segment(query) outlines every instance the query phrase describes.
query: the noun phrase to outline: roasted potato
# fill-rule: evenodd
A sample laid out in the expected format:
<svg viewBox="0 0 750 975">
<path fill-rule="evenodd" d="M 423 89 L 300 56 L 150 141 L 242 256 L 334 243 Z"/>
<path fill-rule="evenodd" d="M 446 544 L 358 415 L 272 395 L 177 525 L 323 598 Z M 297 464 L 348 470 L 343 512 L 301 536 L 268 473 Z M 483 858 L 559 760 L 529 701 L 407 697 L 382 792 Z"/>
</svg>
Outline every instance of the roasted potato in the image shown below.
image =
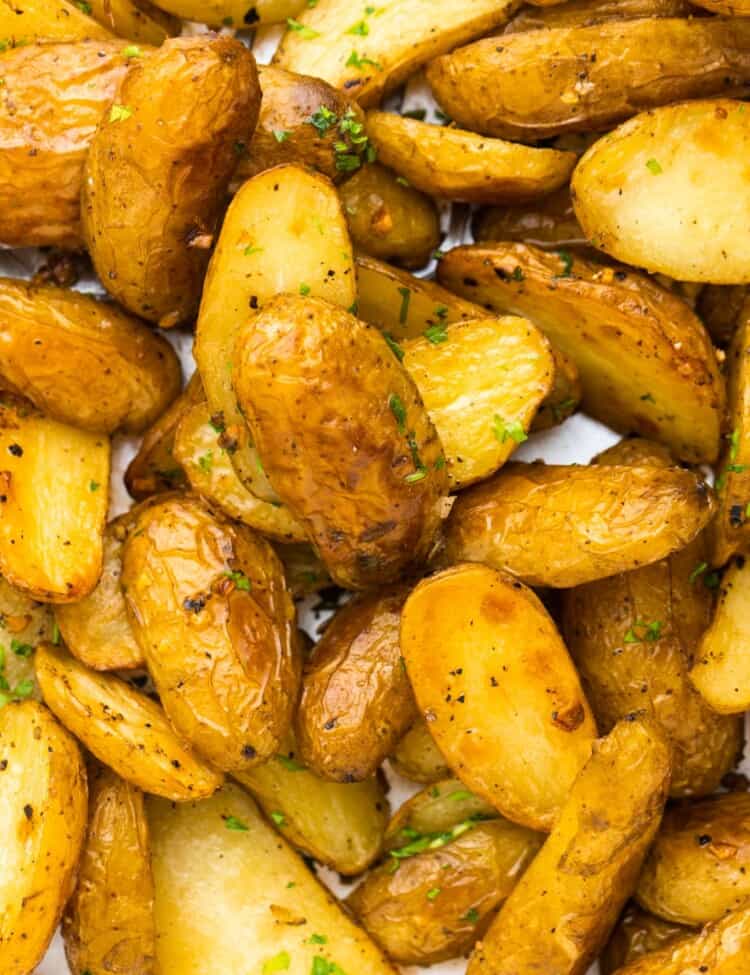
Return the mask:
<svg viewBox="0 0 750 975">
<path fill-rule="evenodd" d="M 694 933 L 690 929 L 664 921 L 640 909 L 635 903 L 631 902 L 625 909 L 613 931 L 599 961 L 602 975 L 612 975 L 622 967 L 666 946 L 673 945 Z"/>
<path fill-rule="evenodd" d="M 399 808 L 389 823 L 385 838 L 385 847 L 389 852 L 408 846 L 415 833 L 420 834 L 423 842 L 425 834 L 437 834 L 450 832 L 454 827 L 467 823 L 474 823 L 499 818 L 494 806 L 467 790 L 459 779 L 449 777 L 438 780 L 435 784 L 416 793 Z"/>
<path fill-rule="evenodd" d="M 592 464 L 611 466 L 654 467 L 662 469 L 678 466 L 671 453 L 665 445 L 639 437 L 628 437 L 621 440 L 597 454 L 592 460 Z"/>
<path fill-rule="evenodd" d="M 694 0 L 695 3 L 714 13 L 735 17 L 750 16 L 750 5 L 747 0 Z"/>
<path fill-rule="evenodd" d="M 263 23 L 276 23 L 297 15 L 307 4 L 308 0 L 250 0 L 184 0 L 158 0 L 159 6 L 180 18 L 207 24 L 213 27 L 232 26 L 237 30 Z"/>
<path fill-rule="evenodd" d="M 716 285 L 704 285 L 697 300 L 696 309 L 716 345 L 726 348 L 731 341 L 748 292 L 745 285 L 726 286 Z"/>
<path fill-rule="evenodd" d="M 659 561 L 689 543 L 707 523 L 715 510 L 711 493 L 699 476 L 678 468 L 663 470 L 644 467 L 593 467 L 511 463 L 492 478 L 460 494 L 446 523 L 445 546 L 439 557 L 442 565 L 469 560 L 483 562 L 513 574 L 529 585 L 568 588 L 601 579 Z"/>
<path fill-rule="evenodd" d="M 684 302 L 640 273 L 593 263 L 564 251 L 548 252 L 522 244 L 493 243 L 455 248 L 439 263 L 438 275 L 442 284 L 496 312 L 524 315 L 537 325 L 559 349 L 573 359 L 581 373 L 584 411 L 621 432 L 634 432 L 666 443 L 678 458 L 691 462 L 711 462 L 717 459 L 725 399 L 724 385 L 708 335 L 696 316 Z"/>
<path fill-rule="evenodd" d="M 465 0 L 460 5 L 448 0 L 399 0 L 383 7 L 365 8 L 363 12 L 353 10 L 350 0 L 321 0 L 313 7 L 305 10 L 295 22 L 289 23 L 273 62 L 289 70 L 318 77 L 354 96 L 363 107 L 375 105 L 430 59 L 458 45 L 484 34 L 505 22 L 516 7 L 516 0 Z"/>
<path fill-rule="evenodd" d="M 322 778 L 302 764 L 293 736 L 288 736 L 282 744 L 280 752 L 268 762 L 236 774 L 235 778 L 250 791 L 268 817 L 278 822 L 286 839 L 303 853 L 347 876 L 358 875 L 380 855 L 389 809 L 381 777 L 374 776 L 357 783 L 340 783 Z"/>
<path fill-rule="evenodd" d="M 0 675 L 0 705 L 12 699 L 22 700 L 28 697 L 41 697 L 35 680 L 33 657 L 37 645 L 52 638 L 54 621 L 50 605 L 37 602 L 22 592 L 15 589 L 0 576 Z"/>
<path fill-rule="evenodd" d="M 686 0 L 567 0 L 563 5 L 547 7 L 524 6 L 502 30 L 505 34 L 538 29 L 564 27 L 589 26 L 615 20 L 629 20 L 647 17 L 679 17 L 691 15 L 695 10 Z"/>
<path fill-rule="evenodd" d="M 306 596 L 331 586 L 332 582 L 324 565 L 308 543 L 275 543 L 274 548 L 283 565 L 288 588 L 294 598 Z"/>
<path fill-rule="evenodd" d="M 427 556 L 439 528 L 447 478 L 442 447 L 413 382 L 379 332 L 327 301 L 288 295 L 273 300 L 239 331 L 235 355 L 234 390 L 273 488 L 304 527 L 336 583 L 354 589 L 393 582 Z"/>
<path fill-rule="evenodd" d="M 287 971 L 292 975 L 340 971 L 356 975 L 396 975 L 395 971 L 357 925 L 342 910 L 278 833 L 262 820 L 253 801 L 236 786 L 227 785 L 210 800 L 178 806 L 147 798 L 155 889 L 156 954 L 158 970 L 186 975 L 203 975 L 207 972 L 272 972 Z"/>
<path fill-rule="evenodd" d="M 509 896 L 470 960 L 466 975 L 515 975 L 528 972 L 554 972 L 563 975 L 582 975 L 601 950 L 623 904 L 636 885 L 641 864 L 660 822 L 670 777 L 669 749 L 658 733 L 646 723 L 629 721 L 618 724 L 608 736 L 596 744 L 593 754 L 574 783 L 548 840 Z M 612 790 L 616 783 L 617 801 L 613 802 Z"/>
<path fill-rule="evenodd" d="M 357 298 L 351 244 L 338 195 L 332 185 L 321 176 L 297 166 L 278 166 L 245 183 L 230 205 L 207 273 L 197 326 L 194 352 L 210 409 L 235 446 L 230 458 L 244 484 L 260 499 L 272 502 L 279 500 L 264 475 L 232 387 L 232 371 L 237 333 L 253 312 L 284 291 L 321 297 L 349 309 Z"/>
<path fill-rule="evenodd" d="M 587 242 L 574 213 L 569 188 L 566 186 L 537 200 L 521 205 L 488 208 L 479 212 L 473 226 L 475 240 L 479 242 L 492 241 L 527 243 L 545 249 L 556 249 L 569 247 L 584 248 Z"/>
<path fill-rule="evenodd" d="M 511 203 L 539 197 L 558 189 L 568 181 L 577 159 L 575 153 L 529 147 L 496 139 L 488 139 L 473 132 L 431 124 L 399 115 L 380 111 L 368 113 L 367 131 L 380 159 L 421 191 L 432 196 L 460 201 L 489 204 Z"/>
<path fill-rule="evenodd" d="M 562 133 L 601 130 L 646 109 L 683 99 L 709 97 L 746 84 L 750 79 L 750 24 L 707 18 L 647 18 L 510 34 L 500 42 L 490 37 L 436 59 L 427 68 L 428 81 L 443 110 L 461 126 L 494 137 L 525 140 L 548 138 Z"/>
<path fill-rule="evenodd" d="M 227 37 L 198 36 L 170 39 L 148 59 L 135 59 L 108 114 L 102 119 L 91 142 L 86 161 L 81 206 L 84 237 L 96 271 L 105 287 L 125 308 L 166 328 L 189 319 L 197 310 L 211 246 L 223 208 L 225 194 L 237 160 L 235 143 L 248 140 L 257 119 L 261 96 L 254 60 L 242 43 Z"/>
<path fill-rule="evenodd" d="M 113 306 L 71 290 L 50 286 L 34 286 L 22 281 L 3 277 L 0 281 L 0 341 L 4 350 L 0 364 L 0 384 L 27 398 L 52 419 L 96 433 L 141 432 L 162 414 L 179 392 L 181 383 L 180 363 L 168 342 Z"/>
<path fill-rule="evenodd" d="M 750 636 L 750 566 L 744 556 L 738 556 L 729 566 L 722 579 L 712 622 L 697 648 L 694 665 L 690 673 L 690 679 L 711 708 L 721 714 L 739 714 L 750 709 L 750 655 L 746 650 Z"/>
<path fill-rule="evenodd" d="M 2 772 L 2 796 L 0 824 L 3 837 L 3 879 L 0 900 L 0 967 L 5 975 L 26 975 L 35 970 L 46 950 L 75 883 L 75 873 L 86 830 L 87 802 L 86 772 L 78 745 L 42 705 L 33 701 L 5 705 L 0 712 L 0 768 Z"/>
<path fill-rule="evenodd" d="M 573 174 L 572 188 L 575 211 L 582 228 L 593 245 L 620 260 L 688 282 L 700 281 L 718 284 L 750 283 L 750 242 L 742 215 L 750 204 L 750 177 L 744 164 L 745 148 L 750 142 L 750 121 L 743 102 L 727 99 L 684 102 L 652 110 L 625 123 L 594 144 L 582 158 Z M 730 21 L 729 30 L 746 26 L 746 21 Z"/>
<path fill-rule="evenodd" d="M 428 728 L 426 721 L 420 716 L 395 747 L 389 759 L 393 767 L 403 777 L 415 782 L 424 783 L 436 782 L 451 773 Z"/>
<path fill-rule="evenodd" d="M 561 423 L 578 409 L 583 395 L 579 370 L 572 358 L 554 346 L 550 346 L 554 364 L 554 385 L 541 404 L 531 424 L 530 431 L 535 432 L 549 429 Z"/>
<path fill-rule="evenodd" d="M 333 616 L 305 666 L 300 704 L 296 719 L 297 737 L 302 761 L 320 776 L 342 782 L 360 781 L 374 774 L 416 717 L 416 707 L 401 655 L 399 640 L 401 611 L 409 589 L 403 585 L 355 598 Z"/>
<path fill-rule="evenodd" d="M 142 43 L 159 46 L 166 38 L 180 33 L 181 27 L 180 21 L 169 15 L 148 0 L 87 0 L 91 16 L 114 34 Z"/>
<path fill-rule="evenodd" d="M 153 970 L 155 943 L 153 881 L 151 871 L 148 829 L 142 793 L 108 769 L 91 763 L 88 770 L 89 792 L 88 828 L 78 872 L 77 886 L 67 905 L 62 924 L 65 952 L 73 975 L 82 975 L 86 972 L 121 973 L 128 975 L 146 975 Z"/>
<path fill-rule="evenodd" d="M 78 41 L 87 39 L 104 40 L 111 39 L 113 34 L 88 15 L 87 10 L 68 0 L 1 0 L 0 5 L 0 34 L 7 44 L 21 45 L 40 40 L 49 41 Z"/>
<path fill-rule="evenodd" d="M 214 766 L 229 771 L 246 768 L 274 755 L 291 722 L 298 695 L 301 665 L 296 640 L 294 607 L 286 588 L 282 566 L 268 543 L 245 528 L 211 513 L 198 499 L 173 497 L 143 509 L 123 546 L 122 583 L 134 633 L 170 722 Z"/>
<path fill-rule="evenodd" d="M 456 838 L 450 840 L 451 833 L 411 835 L 407 844 L 391 852 L 392 859 L 371 872 L 345 901 L 368 932 L 393 960 L 402 964 L 427 965 L 455 957 L 470 950 L 487 921 L 512 890 L 541 845 L 542 835 L 503 819 L 490 822 L 466 822 L 464 831 L 454 830 Z"/>
<path fill-rule="evenodd" d="M 3 394 L 0 398 L 0 455 L 3 459 L 0 474 L 0 572 L 11 585 L 44 602 L 71 602 L 83 597 L 93 590 L 102 568 L 102 540 L 108 500 L 110 445 L 107 438 L 73 428 L 42 416 L 28 403 Z"/>
<path fill-rule="evenodd" d="M 571 785 L 589 755 L 597 730 L 572 662 L 551 618 L 533 592 L 508 576 L 481 565 L 463 564 L 422 581 L 412 592 L 402 612 L 401 647 L 418 706 L 449 766 L 474 793 L 492 803 L 505 817 L 534 829 L 551 830 Z"/>
<path fill-rule="evenodd" d="M 406 179 L 375 163 L 360 168 L 339 190 L 353 244 L 364 253 L 385 260 L 389 260 L 408 268 L 419 268 L 426 264 L 440 241 L 440 230 L 437 210 L 432 200 L 415 189 Z"/>
<path fill-rule="evenodd" d="M 154 701 L 114 675 L 94 672 L 76 660 L 60 647 L 45 643 L 38 648 L 35 662 L 36 674 L 45 702 L 53 712 L 90 752 L 120 776 L 140 789 L 178 802 L 210 795 L 221 785 L 222 776 L 194 755 L 172 729 L 161 707 Z"/>
</svg>

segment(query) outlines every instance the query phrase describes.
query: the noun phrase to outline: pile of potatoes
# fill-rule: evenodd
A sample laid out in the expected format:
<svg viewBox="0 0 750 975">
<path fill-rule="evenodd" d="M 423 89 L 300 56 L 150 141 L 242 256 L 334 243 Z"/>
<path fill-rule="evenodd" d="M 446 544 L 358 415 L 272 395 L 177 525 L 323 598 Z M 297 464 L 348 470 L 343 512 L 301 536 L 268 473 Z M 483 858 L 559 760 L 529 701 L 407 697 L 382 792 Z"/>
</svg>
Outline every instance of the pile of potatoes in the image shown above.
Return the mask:
<svg viewBox="0 0 750 975">
<path fill-rule="evenodd" d="M 46 266 L 31 281 L 0 277 L 0 893 L 0 973 L 32 975 L 60 924 L 71 975 L 394 975 L 398 967 L 467 958 L 467 975 L 584 975 L 596 960 L 602 975 L 747 975 L 750 970 L 750 783 L 739 773 L 750 694 L 750 190 L 750 2 L 741 0 L 379 0 L 98 0 L 4 0 L 0 4 L 0 245 L 46 249 Z M 624 437 L 585 465 L 518 462 L 516 448 L 581 411 Z M 113 441 L 124 434 L 139 441 L 123 479 L 134 504 L 112 519 Z M 441 201 L 467 205 L 474 243 L 441 247 Z M 440 110 L 394 112 L 392 96 L 420 71 Z M 315 642 L 297 626 L 300 599 L 337 607 Z M 284 26 L 272 64 L 257 66 L 251 47 L 259 29 Z M 383 764 L 413 784 L 412 799 L 391 810 Z M 192 337 L 196 371 L 186 384 L 171 336 Z M 337 900 L 314 874 L 322 864 L 354 885 Z M 98 298 L 73 287 L 88 261 L 106 294 Z"/>
</svg>

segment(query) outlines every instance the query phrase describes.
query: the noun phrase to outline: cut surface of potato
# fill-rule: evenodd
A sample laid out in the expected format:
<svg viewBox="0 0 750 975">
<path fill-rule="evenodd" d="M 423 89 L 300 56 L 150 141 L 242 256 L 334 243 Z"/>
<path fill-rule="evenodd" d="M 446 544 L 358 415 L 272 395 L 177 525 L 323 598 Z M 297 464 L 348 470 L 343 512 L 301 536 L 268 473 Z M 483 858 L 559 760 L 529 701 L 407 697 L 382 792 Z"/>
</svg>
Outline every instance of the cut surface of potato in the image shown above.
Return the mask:
<svg viewBox="0 0 750 975">
<path fill-rule="evenodd" d="M 54 619 L 51 606 L 34 600 L 26 594 L 13 587 L 0 575 L 0 646 L 4 651 L 0 656 L 0 674 L 6 681 L 0 700 L 7 703 L 7 699 L 23 699 L 29 696 L 39 699 L 40 695 L 35 679 L 34 666 L 34 651 L 39 644 L 52 638 Z"/>
<path fill-rule="evenodd" d="M 0 36 L 17 45 L 24 45 L 36 40 L 70 42 L 91 39 L 102 41 L 112 38 L 112 34 L 73 2 L 66 0 L 54 0 L 50 2 L 43 0 L 24 0 L 22 6 L 15 0 L 1 0 L 0 5 Z"/>
</svg>

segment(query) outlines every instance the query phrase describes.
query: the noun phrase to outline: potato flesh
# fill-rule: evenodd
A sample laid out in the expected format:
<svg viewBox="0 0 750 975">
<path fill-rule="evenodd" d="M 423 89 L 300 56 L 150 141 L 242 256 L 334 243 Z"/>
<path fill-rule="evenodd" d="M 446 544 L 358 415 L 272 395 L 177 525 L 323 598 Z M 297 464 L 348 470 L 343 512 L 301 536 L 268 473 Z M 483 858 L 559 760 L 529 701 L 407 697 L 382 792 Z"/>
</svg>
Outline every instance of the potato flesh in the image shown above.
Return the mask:
<svg viewBox="0 0 750 975">
<path fill-rule="evenodd" d="M 0 646 L 5 649 L 3 665 L 0 669 L 12 692 L 20 687 L 22 692 L 30 681 L 32 688 L 31 695 L 39 700 L 40 695 L 35 678 L 32 650 L 39 644 L 51 638 L 54 624 L 52 609 L 48 604 L 37 602 L 19 590 L 15 589 L 0 576 Z"/>
<path fill-rule="evenodd" d="M 24 0 L 23 7 L 19 8 L 12 0 L 1 0 L 0 5 L 0 36 L 22 44 L 37 40 L 70 42 L 89 39 L 103 41 L 112 39 L 113 34 L 77 6 L 64 0 L 53 0 L 52 4 L 43 0 Z"/>
<path fill-rule="evenodd" d="M 166 38 L 180 33 L 181 23 L 147 0 L 89 0 L 91 16 L 98 22 L 118 36 L 141 43 L 159 46 Z"/>
<path fill-rule="evenodd" d="M 159 6 L 180 18 L 205 24 L 215 28 L 230 26 L 237 30 L 242 30 L 260 23 L 274 23 L 283 21 L 290 17 L 294 17 L 305 8 L 308 0 L 239 0 L 159 0 Z"/>
<path fill-rule="evenodd" d="M 449 774 L 450 771 L 424 720 L 420 716 L 396 746 L 390 758 L 392 765 L 399 774 L 412 781 L 422 783 L 429 783 L 437 781 Z"/>
</svg>

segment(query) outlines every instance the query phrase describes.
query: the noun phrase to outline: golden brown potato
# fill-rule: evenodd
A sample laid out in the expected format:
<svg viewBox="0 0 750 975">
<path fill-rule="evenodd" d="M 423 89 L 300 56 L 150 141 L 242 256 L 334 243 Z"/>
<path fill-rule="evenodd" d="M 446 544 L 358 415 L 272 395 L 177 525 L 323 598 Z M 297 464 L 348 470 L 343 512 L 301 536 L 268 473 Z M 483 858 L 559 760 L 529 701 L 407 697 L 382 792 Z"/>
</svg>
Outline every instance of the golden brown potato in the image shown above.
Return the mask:
<svg viewBox="0 0 750 975">
<path fill-rule="evenodd" d="M 722 14 L 729 16 L 736 17 L 750 16 L 750 5 L 747 0 L 715 0 L 694 0 L 694 2 L 700 6 L 705 8 L 713 13 Z"/>
<path fill-rule="evenodd" d="M 166 38 L 180 33 L 181 27 L 180 21 L 166 13 L 148 0 L 87 0 L 91 16 L 99 23 L 118 36 L 142 43 L 159 46 Z M 127 56 L 139 56 L 134 51 Z"/>
<path fill-rule="evenodd" d="M 402 964 L 428 965 L 455 957 L 470 950 L 488 919 L 509 894 L 541 845 L 542 835 L 502 819 L 489 822 L 466 822 L 463 833 L 456 830 L 457 838 L 450 840 L 451 833 L 413 835 L 406 846 L 391 852 L 392 859 L 371 872 L 345 901 L 368 932 L 393 960 Z"/>
<path fill-rule="evenodd" d="M 235 143 L 248 139 L 255 126 L 260 103 L 260 89 L 253 57 L 239 41 L 223 36 L 200 35 L 169 40 L 148 59 L 135 59 L 112 107 L 99 124 L 87 155 L 81 204 L 84 237 L 95 268 L 104 286 L 125 308 L 166 328 L 190 318 L 197 310 L 211 246 L 223 209 L 225 196 L 237 159 Z"/>
<path fill-rule="evenodd" d="M 38 648 L 35 664 L 37 677 L 45 702 L 65 726 L 102 762 L 124 779 L 142 790 L 178 802 L 210 795 L 221 785 L 223 777 L 194 755 L 172 729 L 160 705 L 112 674 L 96 673 L 77 661 L 61 648 L 50 644 L 43 644 Z"/>
<path fill-rule="evenodd" d="M 415 782 L 424 783 L 433 783 L 449 775 L 450 771 L 423 718 L 419 717 L 410 729 L 396 745 L 390 759 L 393 768 L 403 777 Z"/>
<path fill-rule="evenodd" d="M 308 0 L 250 0 L 159 0 L 159 6 L 180 18 L 207 24 L 213 27 L 232 26 L 238 30 L 261 23 L 271 23 L 280 22 L 295 16 L 308 4 Z"/>
<path fill-rule="evenodd" d="M 506 575 L 480 565 L 466 563 L 423 580 L 411 593 L 402 613 L 401 647 L 419 708 L 448 764 L 473 792 L 492 803 L 505 817 L 534 829 L 550 830 L 572 783 L 588 757 L 597 731 L 573 665 L 551 618 L 533 592 Z"/>
<path fill-rule="evenodd" d="M 22 700 L 28 697 L 41 698 L 35 679 L 34 666 L 34 652 L 38 644 L 50 639 L 53 633 L 54 623 L 51 607 L 47 604 L 36 602 L 24 593 L 15 589 L 0 576 L 0 675 L 0 704 L 5 704 L 9 700 Z"/>
<path fill-rule="evenodd" d="M 711 708 L 721 714 L 738 714 L 750 709 L 750 655 L 746 650 L 750 636 L 750 565 L 743 556 L 738 556 L 729 566 L 722 579 L 713 619 L 696 652 L 694 665 L 690 673 L 690 679 Z"/>
<path fill-rule="evenodd" d="M 335 582 L 353 590 L 394 581 L 427 556 L 440 525 L 442 501 L 448 484 L 442 447 L 414 384 L 378 331 L 332 304 L 310 297 L 280 296 L 265 307 L 238 335 L 234 373 L 235 391 L 271 483 L 281 499 L 304 526 Z"/>
<path fill-rule="evenodd" d="M 622 906 L 635 887 L 643 859 L 659 825 L 667 793 L 670 771 L 669 748 L 648 723 L 626 721 L 617 725 L 610 735 L 598 742 L 591 757 L 573 785 L 551 835 L 504 904 L 487 933 L 474 950 L 466 975 L 516 975 L 535 972 L 583 975 L 602 948 Z M 613 803 L 613 787 L 617 790 L 617 801 Z"/>
<path fill-rule="evenodd" d="M 709 97 L 750 81 L 750 26 L 742 22 L 708 18 L 647 18 L 510 34 L 499 44 L 496 38 L 486 39 L 434 60 L 427 70 L 428 81 L 443 110 L 461 126 L 498 138 L 536 140 L 570 132 L 602 130 L 645 109 L 682 99 Z"/>
<path fill-rule="evenodd" d="M 550 346 L 554 362 L 554 385 L 541 404 L 531 424 L 531 431 L 535 432 L 548 429 L 561 423 L 577 410 L 582 398 L 582 385 L 579 370 L 572 358 L 554 346 Z"/>
<path fill-rule="evenodd" d="M 3 394 L 0 398 L 0 455 L 3 459 L 0 474 L 0 571 L 10 584 L 41 601 L 58 603 L 76 601 L 92 591 L 98 579 L 102 564 L 102 542 L 108 499 L 110 445 L 107 438 L 73 428 L 42 416 L 30 404 Z"/>
<path fill-rule="evenodd" d="M 85 972 L 113 972 L 128 975 L 148 975 L 153 969 L 155 942 L 153 910 L 154 891 L 151 871 L 148 829 L 142 793 L 108 769 L 91 763 L 89 767 L 89 808 L 88 829 L 79 867 L 77 886 L 67 905 L 62 925 L 66 955 L 73 975 L 81 975 Z"/>
<path fill-rule="evenodd" d="M 322 778 L 303 765 L 294 739 L 291 734 L 283 742 L 279 753 L 270 761 L 235 775 L 236 780 L 250 791 L 267 816 L 277 823 L 288 841 L 303 853 L 328 866 L 345 876 L 356 876 L 367 868 L 380 854 L 389 811 L 382 778 L 378 775 L 357 783 L 340 783 Z"/>
<path fill-rule="evenodd" d="M 575 153 L 529 147 L 496 139 L 489 139 L 469 131 L 427 123 L 395 114 L 377 111 L 368 113 L 367 131 L 381 161 L 393 169 L 418 189 L 433 196 L 465 202 L 492 204 L 509 203 L 535 198 L 558 189 L 568 181 L 577 159 Z"/>
<path fill-rule="evenodd" d="M 582 248 L 588 243 L 575 217 L 569 190 L 567 186 L 536 200 L 520 205 L 510 205 L 503 207 L 490 207 L 479 212 L 473 227 L 475 240 L 479 242 L 492 241 L 516 241 L 551 250 L 568 247 Z"/>
<path fill-rule="evenodd" d="M 695 803 L 675 806 L 668 811 L 643 867 L 635 897 L 643 908 L 667 921 L 692 926 L 718 920 L 727 913 L 740 907 L 750 896 L 750 793 L 737 793 L 715 796 Z"/>
<path fill-rule="evenodd" d="M 0 342 L 4 351 L 0 365 L 0 383 L 32 401 L 39 409 L 55 420 L 98 433 L 141 432 L 161 415 L 180 391 L 181 377 L 179 360 L 168 342 L 110 304 L 100 302 L 87 295 L 51 286 L 33 286 L 23 281 L 4 278 L 0 281 Z"/>
<path fill-rule="evenodd" d="M 260 499 L 275 503 L 279 500 L 266 479 L 243 416 L 239 411 L 232 384 L 232 367 L 237 334 L 249 315 L 281 292 L 318 296 L 350 309 L 356 298 L 351 244 L 338 194 L 327 179 L 299 166 L 286 165 L 264 172 L 244 184 L 228 209 L 207 274 L 197 326 L 194 352 L 210 409 L 235 446 L 230 458 L 244 484 Z"/>
<path fill-rule="evenodd" d="M 352 95 L 365 107 L 374 105 L 430 59 L 489 31 L 505 22 L 516 7 L 515 0 L 464 0 L 460 5 L 450 0 L 397 0 L 385 6 L 355 12 L 349 0 L 324 0 L 303 11 L 296 22 L 289 23 L 274 60 L 281 68 L 321 78 Z"/>
<path fill-rule="evenodd" d="M 421 790 L 400 806 L 390 821 L 385 837 L 385 847 L 389 852 L 409 845 L 409 841 L 416 838 L 414 834 L 421 834 L 419 846 L 424 846 L 424 834 L 441 834 L 451 832 L 455 826 L 461 826 L 460 832 L 466 831 L 461 824 L 481 822 L 499 817 L 494 806 L 467 790 L 459 779 L 443 777 L 428 788 Z"/>
<path fill-rule="evenodd" d="M 28 975 L 42 959 L 75 883 L 75 873 L 86 830 L 87 800 L 86 773 L 77 743 L 38 702 L 8 704 L 0 710 L 0 767 L 2 771 L 2 797 L 0 825 L 3 837 L 3 879 L 0 900 L 0 967 L 5 975 Z"/>
<path fill-rule="evenodd" d="M 663 469 L 678 466 L 668 448 L 662 444 L 639 437 L 628 437 L 621 440 L 598 454 L 592 459 L 591 463 L 600 465 L 613 466 L 654 467 Z"/>
<path fill-rule="evenodd" d="M 483 562 L 515 575 L 529 585 L 568 588 L 648 565 L 687 545 L 707 523 L 715 510 L 710 490 L 696 474 L 680 469 L 662 470 L 645 467 L 593 467 L 511 463 L 492 478 L 460 494 L 446 523 L 446 543 L 439 560 L 445 565 L 467 560 Z"/>
<path fill-rule="evenodd" d="M 554 344 L 574 360 L 581 374 L 584 411 L 621 432 L 634 432 L 666 443 L 678 458 L 690 462 L 711 462 L 717 459 L 725 399 L 724 385 L 708 335 L 687 304 L 640 273 L 593 263 L 564 251 L 548 252 L 519 243 L 492 243 L 455 248 L 439 263 L 438 276 L 443 285 L 497 312 L 523 315 L 536 324 Z"/>
<path fill-rule="evenodd" d="M 406 268 L 420 268 L 426 264 L 440 241 L 440 230 L 437 210 L 432 200 L 417 190 L 406 179 L 377 164 L 369 164 L 359 169 L 339 190 L 353 244 L 361 251 L 383 260 L 391 260 Z"/>
<path fill-rule="evenodd" d="M 209 800 L 177 806 L 149 798 L 146 805 L 150 823 L 155 891 L 156 950 L 158 971 L 186 975 L 205 975 L 209 972 L 262 974 L 286 971 L 293 975 L 347 972 L 351 975 L 396 975 L 394 969 L 277 832 L 261 818 L 253 801 L 236 786 L 228 785 Z"/>
<path fill-rule="evenodd" d="M 694 13 L 694 8 L 684 0 L 569 0 L 560 6 L 540 9 L 532 6 L 523 7 L 503 29 L 505 34 L 538 29 L 564 27 L 589 26 L 615 20 L 629 20 L 647 17 L 682 17 Z"/>
<path fill-rule="evenodd" d="M 2 54 L 0 62 L 4 83 L 0 88 L 0 242 L 11 247 L 55 245 L 70 248 L 82 247 L 80 220 L 80 195 L 85 157 L 93 135 L 127 70 L 130 60 L 124 53 L 121 40 L 82 42 L 72 44 L 33 44 L 9 49 Z"/>
<path fill-rule="evenodd" d="M 87 9 L 67 0 L 1 0 L 0 5 L 0 36 L 8 43 L 23 45 L 37 40 L 54 41 L 78 41 L 86 39 L 106 40 L 112 38 L 113 34 L 88 15 Z"/>
<path fill-rule="evenodd" d="M 741 311 L 747 296 L 747 287 L 743 285 L 728 286 L 714 285 L 704 285 L 701 291 L 697 303 L 696 310 L 704 323 L 715 344 L 724 347 L 730 344 Z"/>
<path fill-rule="evenodd" d="M 555 365 L 548 341 L 528 320 L 513 316 L 483 318 L 477 320 L 434 326 L 422 337 L 405 341 L 401 354 L 403 364 L 414 382 L 443 447 L 451 491 L 464 487 L 493 474 L 525 439 L 537 410 L 553 388 Z"/>
<path fill-rule="evenodd" d="M 410 589 L 402 585 L 356 598 L 334 614 L 305 666 L 300 704 L 296 719 L 297 737 L 302 761 L 323 777 L 342 782 L 360 781 L 374 774 L 416 717 L 415 704 L 401 655 L 399 640 L 401 609 Z"/>
<path fill-rule="evenodd" d="M 646 955 L 692 935 L 692 931 L 680 925 L 672 924 L 650 915 L 631 902 L 621 916 L 599 960 L 602 975 L 612 975 L 622 967 L 641 958 Z"/>
<path fill-rule="evenodd" d="M 296 643 L 294 606 L 286 590 L 282 566 L 268 543 L 245 528 L 212 514 L 198 499 L 173 497 L 143 509 L 123 548 L 122 585 L 134 632 L 167 715 L 175 728 L 207 759 L 225 771 L 245 768 L 273 756 L 290 724 L 298 695 L 301 664 Z"/>
<path fill-rule="evenodd" d="M 595 143 L 586 153 L 573 173 L 572 190 L 576 215 L 587 237 L 596 247 L 622 261 L 687 282 L 730 284 L 750 283 L 750 237 L 742 215 L 750 204 L 750 176 L 743 161 L 750 141 L 750 121 L 744 102 L 728 99 L 685 102 L 638 115 Z M 730 21 L 730 31 L 741 25 L 746 31 L 748 22 Z"/>
<path fill-rule="evenodd" d="M 305 596 L 327 588 L 333 584 L 324 565 L 308 543 L 275 543 L 274 548 L 283 565 L 288 588 L 294 599 Z"/>
</svg>

